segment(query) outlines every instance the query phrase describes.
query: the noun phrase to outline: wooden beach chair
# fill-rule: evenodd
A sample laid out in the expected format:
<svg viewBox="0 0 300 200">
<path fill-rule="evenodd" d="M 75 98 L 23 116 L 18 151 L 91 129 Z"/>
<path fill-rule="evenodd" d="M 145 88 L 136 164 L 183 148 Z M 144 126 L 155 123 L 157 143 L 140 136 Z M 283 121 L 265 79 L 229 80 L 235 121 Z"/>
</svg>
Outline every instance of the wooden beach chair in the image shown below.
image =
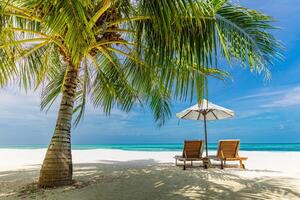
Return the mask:
<svg viewBox="0 0 300 200">
<path fill-rule="evenodd" d="M 226 166 L 226 162 L 229 161 L 239 161 L 239 167 L 243 169 L 245 169 L 245 164 L 244 166 L 243 161 L 249 159 L 246 157 L 240 157 L 238 151 L 239 153 L 240 140 L 220 140 L 218 146 L 217 156 L 209 156 L 210 159 L 221 161 L 221 169 L 225 168 L 223 167 L 228 167 L 230 166 Z"/>
<path fill-rule="evenodd" d="M 202 161 L 202 155 L 204 143 L 205 142 L 201 140 L 197 140 L 195 141 L 185 141 L 184 143 L 184 147 L 183 151 L 182 156 L 175 156 L 175 165 L 178 166 L 179 166 L 177 161 L 182 161 L 183 163 L 183 168 L 185 171 L 186 167 L 186 162 L 189 161 L 191 162 L 191 166 L 193 166 L 193 161 Z"/>
</svg>

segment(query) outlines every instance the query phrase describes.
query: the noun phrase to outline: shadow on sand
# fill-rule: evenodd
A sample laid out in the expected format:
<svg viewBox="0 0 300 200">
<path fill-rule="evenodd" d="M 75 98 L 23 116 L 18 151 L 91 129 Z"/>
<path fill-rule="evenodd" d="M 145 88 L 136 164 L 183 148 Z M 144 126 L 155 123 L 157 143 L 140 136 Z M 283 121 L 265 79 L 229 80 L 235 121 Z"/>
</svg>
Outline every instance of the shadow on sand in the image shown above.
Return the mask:
<svg viewBox="0 0 300 200">
<path fill-rule="evenodd" d="M 169 164 L 159 164 L 152 160 L 138 160 L 123 162 L 119 162 L 108 160 L 102 160 L 98 163 L 78 164 L 74 165 L 74 184 L 70 186 L 53 189 L 38 189 L 35 183 L 38 176 L 38 170 L 31 170 L 0 173 L 0 198 L 11 199 L 16 199 L 20 198 L 25 199 L 72 199 L 133 200 L 180 199 L 188 200 L 209 199 L 300 199 L 300 191 L 293 187 L 292 181 L 300 181 L 290 178 L 286 178 L 263 176 L 258 176 L 261 178 L 247 178 L 239 176 L 231 170 L 222 170 L 215 168 L 206 170 L 202 168 L 189 168 L 184 171 L 179 167 L 176 167 Z M 244 173 L 263 173 L 263 171 L 247 170 Z M 234 170 L 239 172 L 239 169 Z"/>
</svg>

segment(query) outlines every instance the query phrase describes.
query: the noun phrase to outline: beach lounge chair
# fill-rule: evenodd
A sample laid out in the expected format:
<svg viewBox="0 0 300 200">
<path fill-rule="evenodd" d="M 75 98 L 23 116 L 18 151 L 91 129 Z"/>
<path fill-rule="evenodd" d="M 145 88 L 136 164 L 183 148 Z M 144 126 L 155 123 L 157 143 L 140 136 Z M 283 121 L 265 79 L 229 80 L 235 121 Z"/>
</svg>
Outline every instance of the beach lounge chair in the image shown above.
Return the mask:
<svg viewBox="0 0 300 200">
<path fill-rule="evenodd" d="M 195 140 L 197 141 L 185 141 L 184 143 L 184 147 L 182 156 L 175 156 L 175 165 L 178 166 L 179 166 L 177 161 L 182 161 L 183 163 L 183 168 L 185 171 L 186 167 L 186 162 L 189 161 L 191 162 L 191 166 L 193 166 L 193 161 L 202 161 L 202 156 L 204 141 L 200 140 Z"/>
<path fill-rule="evenodd" d="M 243 169 L 245 169 L 245 164 L 244 166 L 243 161 L 249 159 L 246 157 L 240 157 L 238 151 L 239 153 L 240 140 L 220 140 L 218 146 L 217 156 L 209 156 L 210 159 L 221 161 L 221 169 L 225 168 L 223 167 L 228 167 L 230 166 L 226 166 L 226 162 L 229 161 L 239 161 L 239 167 Z"/>
</svg>

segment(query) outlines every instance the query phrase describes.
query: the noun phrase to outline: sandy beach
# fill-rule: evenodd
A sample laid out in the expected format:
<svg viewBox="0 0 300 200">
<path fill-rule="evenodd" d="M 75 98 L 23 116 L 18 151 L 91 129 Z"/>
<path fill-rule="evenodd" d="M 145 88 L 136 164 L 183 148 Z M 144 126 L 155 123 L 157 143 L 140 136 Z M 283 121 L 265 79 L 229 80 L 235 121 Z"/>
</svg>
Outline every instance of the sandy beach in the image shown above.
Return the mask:
<svg viewBox="0 0 300 200">
<path fill-rule="evenodd" d="M 203 198 L 208 199 L 300 199 L 300 152 L 274 152 L 240 151 L 241 155 L 250 157 L 246 164 L 246 170 L 234 169 L 229 168 L 222 170 L 217 167 L 206 170 L 201 167 L 189 168 L 183 172 L 181 167 L 174 166 L 173 156 L 181 152 L 174 152 L 130 151 L 102 149 L 88 150 L 73 150 L 74 172 L 74 185 L 55 189 L 36 189 L 36 183 L 39 173 L 39 169 L 46 149 L 0 149 L 0 199 L 7 199 L 120 199 L 187 199 L 194 200 Z"/>
<path fill-rule="evenodd" d="M 159 200 L 300 200 L 300 56 L 300 0 L 105 0 L 0 0 L 0 200 Z"/>
</svg>

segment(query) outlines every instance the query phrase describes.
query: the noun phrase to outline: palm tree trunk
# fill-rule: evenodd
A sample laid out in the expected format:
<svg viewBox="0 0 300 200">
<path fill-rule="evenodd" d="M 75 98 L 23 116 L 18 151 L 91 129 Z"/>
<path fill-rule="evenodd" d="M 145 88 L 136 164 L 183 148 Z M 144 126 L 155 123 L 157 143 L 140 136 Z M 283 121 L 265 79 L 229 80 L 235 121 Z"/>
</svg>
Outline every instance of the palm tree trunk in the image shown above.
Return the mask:
<svg viewBox="0 0 300 200">
<path fill-rule="evenodd" d="M 76 90 L 78 83 L 78 71 L 72 64 L 68 69 L 64 83 L 62 97 L 61 101 L 55 129 L 54 133 L 52 137 L 51 142 L 49 146 L 40 172 L 39 183 L 38 182 L 39 187 L 51 187 L 58 186 L 67 185 L 72 183 L 72 177 L 73 171 L 72 160 L 70 134 L 71 130 L 72 116 L 76 92 Z"/>
</svg>

